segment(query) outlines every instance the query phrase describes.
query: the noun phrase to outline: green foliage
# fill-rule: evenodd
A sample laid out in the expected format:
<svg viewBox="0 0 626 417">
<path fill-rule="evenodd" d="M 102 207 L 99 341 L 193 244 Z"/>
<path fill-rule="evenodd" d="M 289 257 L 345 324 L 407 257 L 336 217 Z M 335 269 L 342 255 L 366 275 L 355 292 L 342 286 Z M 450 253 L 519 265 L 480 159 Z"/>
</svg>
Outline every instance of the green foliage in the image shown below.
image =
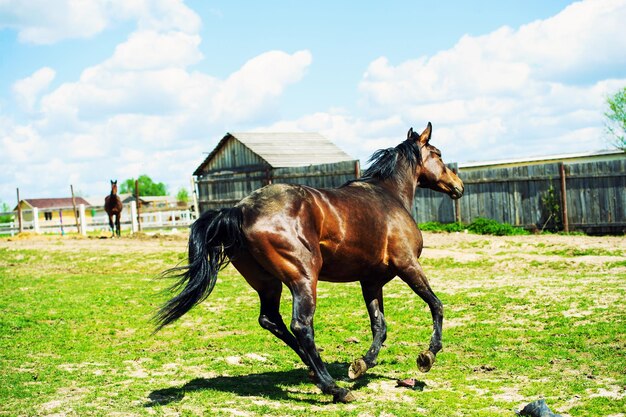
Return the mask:
<svg viewBox="0 0 626 417">
<path fill-rule="evenodd" d="M 12 214 L 8 214 L 4 215 L 0 215 L 0 223 L 8 223 L 12 221 L 13 221 L 15 216 Z M 0 205 L 0 212 L 4 213 L 6 212 L 11 212 L 11 208 L 7 203 L 3 202 Z"/>
<path fill-rule="evenodd" d="M 466 227 L 462 223 L 456 222 L 451 223 L 429 222 L 419 224 L 419 228 L 423 231 L 442 232 L 459 232 L 464 231 Z"/>
<path fill-rule="evenodd" d="M 468 231 L 477 234 L 502 236 L 521 235 L 530 234 L 526 230 L 504 223 L 500 223 L 494 220 L 482 218 L 477 218 L 471 223 L 466 225 L 457 222 L 451 223 L 428 222 L 419 224 L 419 228 L 424 231 L 443 232 L 459 232 L 467 230 Z"/>
<path fill-rule="evenodd" d="M 561 213 L 560 202 L 560 198 L 556 195 L 555 190 L 552 184 L 551 184 L 547 191 L 541 196 L 541 200 L 542 204 L 546 211 L 548 215 L 543 227 L 542 232 L 548 224 L 552 224 L 552 229 L 558 230 L 562 229 Z"/>
<path fill-rule="evenodd" d="M 167 188 L 165 184 L 161 182 L 155 183 L 147 174 L 141 174 L 137 180 L 138 181 L 139 193 L 140 196 L 164 196 L 168 195 Z M 121 183 L 120 189 L 120 193 L 124 193 L 135 194 L 135 178 L 130 178 Z"/>
<path fill-rule="evenodd" d="M 500 223 L 494 220 L 482 218 L 477 218 L 468 226 L 468 230 L 474 233 L 488 235 L 505 236 L 530 234 L 522 228 L 518 228 L 505 223 Z"/>
<path fill-rule="evenodd" d="M 626 86 L 614 95 L 607 98 L 607 103 L 609 108 L 607 112 L 605 112 L 605 117 L 607 118 L 606 125 L 607 132 L 611 134 L 614 139 L 615 146 L 620 149 L 626 151 Z"/>
<path fill-rule="evenodd" d="M 187 203 L 189 200 L 189 194 L 186 188 L 181 188 L 178 192 L 176 196 L 178 202 L 182 202 Z"/>
</svg>

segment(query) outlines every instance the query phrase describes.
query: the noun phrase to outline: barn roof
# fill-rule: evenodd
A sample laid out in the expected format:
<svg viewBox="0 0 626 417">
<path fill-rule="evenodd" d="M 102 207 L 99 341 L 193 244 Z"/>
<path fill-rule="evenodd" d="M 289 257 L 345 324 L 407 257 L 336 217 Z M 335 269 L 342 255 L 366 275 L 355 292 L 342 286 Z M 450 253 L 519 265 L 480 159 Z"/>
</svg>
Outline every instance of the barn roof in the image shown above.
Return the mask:
<svg viewBox="0 0 626 417">
<path fill-rule="evenodd" d="M 201 175 L 204 169 L 218 153 L 221 148 L 229 139 L 233 138 L 241 143 L 265 161 L 273 168 L 296 167 L 348 161 L 356 160 L 343 151 L 327 138 L 316 132 L 236 132 L 234 133 L 227 133 L 199 167 L 195 170 L 194 175 Z"/>
<path fill-rule="evenodd" d="M 602 150 L 597 151 L 574 153 L 529 157 L 502 160 L 459 163 L 458 165 L 459 169 L 471 169 L 494 168 L 509 166 L 519 166 L 558 162 L 588 162 L 602 160 L 611 160 L 626 157 L 626 153 L 621 150 Z"/>
<path fill-rule="evenodd" d="M 36 207 L 43 210 L 62 209 L 73 208 L 72 197 L 66 197 L 64 198 L 43 198 L 27 199 L 23 199 L 20 201 L 26 204 L 32 208 Z M 90 206 L 89 202 L 81 197 L 75 197 L 75 201 L 77 206 L 83 203 L 86 207 Z M 16 206 L 14 210 L 18 210 Z"/>
</svg>

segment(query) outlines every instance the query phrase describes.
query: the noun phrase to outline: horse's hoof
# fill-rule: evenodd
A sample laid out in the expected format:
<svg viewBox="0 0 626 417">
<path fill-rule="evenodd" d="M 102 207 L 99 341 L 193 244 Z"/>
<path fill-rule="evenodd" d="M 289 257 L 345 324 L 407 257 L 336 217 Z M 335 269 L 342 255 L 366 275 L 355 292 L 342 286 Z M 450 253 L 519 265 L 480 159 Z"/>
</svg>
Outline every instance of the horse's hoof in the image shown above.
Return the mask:
<svg viewBox="0 0 626 417">
<path fill-rule="evenodd" d="M 349 368 L 348 373 L 349 378 L 353 380 L 357 379 L 363 376 L 366 372 L 368 368 L 363 358 L 359 358 L 353 362 Z"/>
<path fill-rule="evenodd" d="M 418 356 L 417 360 L 417 364 L 421 372 L 428 372 L 432 367 L 435 361 L 435 354 L 428 350 L 423 352 Z"/>
<path fill-rule="evenodd" d="M 347 403 L 352 402 L 356 400 L 356 398 L 352 392 L 344 389 L 341 389 L 339 392 L 333 395 L 333 403 Z"/>
</svg>

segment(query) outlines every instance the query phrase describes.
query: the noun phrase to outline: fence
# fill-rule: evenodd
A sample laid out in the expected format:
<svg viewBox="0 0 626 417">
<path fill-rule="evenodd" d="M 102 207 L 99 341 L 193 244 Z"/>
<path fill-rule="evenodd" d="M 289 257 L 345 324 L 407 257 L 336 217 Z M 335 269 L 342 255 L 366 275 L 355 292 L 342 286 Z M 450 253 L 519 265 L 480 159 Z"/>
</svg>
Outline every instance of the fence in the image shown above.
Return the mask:
<svg viewBox="0 0 626 417">
<path fill-rule="evenodd" d="M 121 224 L 122 230 L 129 230 L 133 233 L 139 230 L 146 230 L 170 228 L 187 227 L 195 220 L 195 214 L 189 210 L 174 209 L 154 210 L 137 213 L 135 202 L 131 202 L 128 209 L 122 211 Z M 69 217 L 62 224 L 58 221 L 40 221 L 38 214 L 38 210 L 24 210 L 23 214 L 32 213 L 33 221 L 22 221 L 22 230 L 37 233 L 45 233 L 64 234 L 70 232 L 74 233 L 78 232 L 75 217 Z M 110 231 L 108 217 L 105 213 L 89 217 L 85 216 L 85 210 L 82 206 L 79 210 L 79 223 L 80 231 L 84 236 L 87 232 L 102 231 Z M 7 223 L 0 223 L 0 235 L 14 235 L 19 232 L 19 225 L 17 219 Z"/>
<path fill-rule="evenodd" d="M 626 229 L 626 157 L 616 160 L 580 163 L 553 163 L 492 169 L 466 170 L 459 168 L 459 174 L 465 185 L 465 194 L 458 202 L 459 207 L 455 210 L 454 201 L 431 190 L 417 190 L 414 207 L 414 214 L 418 222 L 434 221 L 451 222 L 458 220 L 468 223 L 479 217 L 488 218 L 529 229 L 559 226 L 567 229 L 584 231 L 588 233 L 623 233 Z"/>
</svg>

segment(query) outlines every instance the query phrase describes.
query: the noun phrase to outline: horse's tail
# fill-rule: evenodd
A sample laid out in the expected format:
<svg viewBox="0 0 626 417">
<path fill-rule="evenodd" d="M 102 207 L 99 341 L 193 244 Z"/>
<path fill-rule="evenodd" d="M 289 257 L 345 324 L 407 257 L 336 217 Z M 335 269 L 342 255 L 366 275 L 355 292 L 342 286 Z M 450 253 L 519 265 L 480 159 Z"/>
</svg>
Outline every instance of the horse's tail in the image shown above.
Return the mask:
<svg viewBox="0 0 626 417">
<path fill-rule="evenodd" d="M 174 268 L 164 272 L 165 276 L 174 275 L 180 279 L 170 290 L 178 290 L 182 287 L 182 291 L 163 305 L 156 314 L 154 318 L 157 324 L 156 331 L 179 318 L 189 311 L 192 307 L 207 298 L 215 286 L 218 272 L 229 263 L 229 258 L 235 249 L 243 247 L 244 239 L 242 231 L 243 215 L 239 207 L 217 210 L 210 210 L 202 214 L 191 226 L 188 248 L 188 265 Z"/>
</svg>

